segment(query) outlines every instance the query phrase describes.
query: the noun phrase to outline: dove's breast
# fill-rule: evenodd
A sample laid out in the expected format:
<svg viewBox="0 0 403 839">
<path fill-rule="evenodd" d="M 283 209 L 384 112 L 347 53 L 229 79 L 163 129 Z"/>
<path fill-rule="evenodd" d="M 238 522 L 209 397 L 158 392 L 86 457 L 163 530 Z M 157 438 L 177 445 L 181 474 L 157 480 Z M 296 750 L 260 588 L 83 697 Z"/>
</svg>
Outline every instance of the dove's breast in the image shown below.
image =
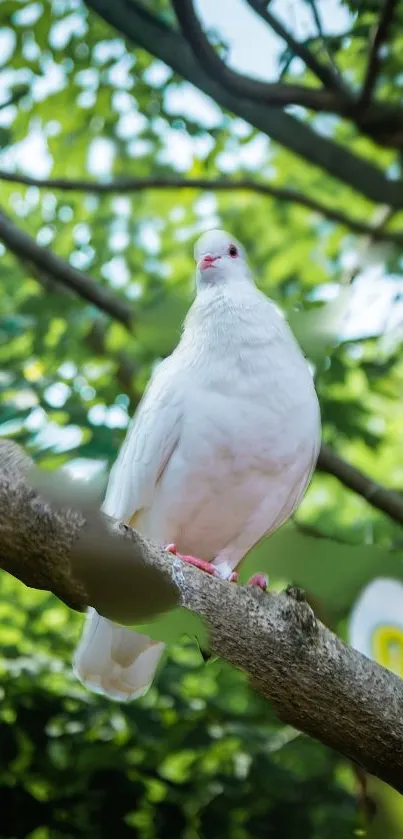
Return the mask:
<svg viewBox="0 0 403 839">
<path fill-rule="evenodd" d="M 238 537 L 262 506 L 262 513 L 251 533 L 249 549 L 268 532 L 289 517 L 303 493 L 317 452 L 319 428 L 318 404 L 309 371 L 299 355 L 295 363 L 279 353 L 275 365 L 266 362 L 264 352 L 257 353 L 240 352 L 224 362 L 217 357 L 209 375 L 199 375 L 197 368 L 192 369 L 186 392 L 186 401 L 178 444 L 156 488 L 152 506 L 147 513 L 145 528 L 149 536 L 161 543 L 175 542 L 180 553 L 193 554 L 210 562 Z"/>
</svg>

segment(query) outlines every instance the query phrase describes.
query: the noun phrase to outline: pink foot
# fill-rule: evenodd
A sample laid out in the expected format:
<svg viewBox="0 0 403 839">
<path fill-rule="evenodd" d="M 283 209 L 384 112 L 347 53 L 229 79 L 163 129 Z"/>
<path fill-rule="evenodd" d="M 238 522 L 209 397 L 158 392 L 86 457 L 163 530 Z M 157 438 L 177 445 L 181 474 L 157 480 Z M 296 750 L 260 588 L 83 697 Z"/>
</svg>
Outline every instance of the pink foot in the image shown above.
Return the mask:
<svg viewBox="0 0 403 839">
<path fill-rule="evenodd" d="M 184 562 L 202 570 L 207 573 L 214 576 L 219 576 L 218 572 L 216 568 L 213 564 L 195 557 L 188 555 L 175 554 Z"/>
<path fill-rule="evenodd" d="M 200 569 L 211 575 L 219 577 L 218 569 L 211 563 L 195 557 L 178 553 L 177 548 L 175 544 L 169 544 L 164 547 L 164 549 L 177 556 L 183 561 Z M 239 576 L 237 572 L 233 572 L 228 580 L 231 582 L 238 582 Z"/>
<path fill-rule="evenodd" d="M 249 580 L 247 584 L 253 586 L 257 586 L 265 592 L 267 591 L 269 582 L 268 578 L 265 574 L 261 573 L 255 573 Z"/>
<path fill-rule="evenodd" d="M 180 554 L 177 550 L 176 545 L 170 544 L 165 546 L 165 550 L 179 557 L 181 560 L 198 568 L 213 576 L 219 576 L 217 569 L 213 564 L 202 560 L 196 557 L 185 555 Z"/>
</svg>

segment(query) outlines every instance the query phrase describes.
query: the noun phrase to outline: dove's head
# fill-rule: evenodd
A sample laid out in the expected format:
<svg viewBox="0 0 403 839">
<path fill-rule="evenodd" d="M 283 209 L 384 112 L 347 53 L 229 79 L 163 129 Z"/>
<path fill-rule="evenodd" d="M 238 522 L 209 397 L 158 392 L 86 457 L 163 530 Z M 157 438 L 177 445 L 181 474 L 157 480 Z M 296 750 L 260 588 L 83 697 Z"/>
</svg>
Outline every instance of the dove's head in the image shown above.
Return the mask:
<svg viewBox="0 0 403 839">
<path fill-rule="evenodd" d="M 206 232 L 200 237 L 195 246 L 194 254 L 197 266 L 196 273 L 197 288 L 201 289 L 207 286 L 216 286 L 235 281 L 253 282 L 247 262 L 246 254 L 244 248 L 233 236 L 222 230 L 215 229 Z"/>
</svg>

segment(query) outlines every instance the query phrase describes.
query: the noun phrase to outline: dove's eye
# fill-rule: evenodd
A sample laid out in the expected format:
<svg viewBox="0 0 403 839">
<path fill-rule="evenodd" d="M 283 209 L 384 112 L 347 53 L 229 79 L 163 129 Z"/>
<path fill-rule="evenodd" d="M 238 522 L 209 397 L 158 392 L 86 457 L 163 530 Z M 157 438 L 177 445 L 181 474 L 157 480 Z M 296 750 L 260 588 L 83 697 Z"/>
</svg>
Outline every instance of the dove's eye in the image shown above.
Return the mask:
<svg viewBox="0 0 403 839">
<path fill-rule="evenodd" d="M 238 255 L 238 251 L 237 247 L 233 244 L 232 243 L 229 247 L 228 251 L 229 255 L 233 258 L 236 258 Z"/>
</svg>

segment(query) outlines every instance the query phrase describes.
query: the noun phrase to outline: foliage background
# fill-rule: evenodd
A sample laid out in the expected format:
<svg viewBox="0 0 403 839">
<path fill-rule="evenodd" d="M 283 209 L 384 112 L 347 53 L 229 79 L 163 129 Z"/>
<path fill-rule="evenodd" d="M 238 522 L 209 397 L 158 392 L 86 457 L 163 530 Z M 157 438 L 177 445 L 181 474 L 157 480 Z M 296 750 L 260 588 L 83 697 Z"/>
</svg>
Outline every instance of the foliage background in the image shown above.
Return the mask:
<svg viewBox="0 0 403 839">
<path fill-rule="evenodd" d="M 348 231 L 299 206 L 240 191 L 157 190 L 99 195 L 1 182 L 1 207 L 23 231 L 133 304 L 134 325 L 131 333 L 56 282 L 0 246 L 1 318 L 0 323 L 0 434 L 14 436 L 46 470 L 66 465 L 76 475 L 105 479 L 153 365 L 173 348 L 192 292 L 192 242 L 199 231 L 219 224 L 232 231 L 246 245 L 260 285 L 287 313 L 315 366 L 326 440 L 355 464 L 388 486 L 403 490 L 401 399 L 403 376 L 399 340 L 402 259 L 398 248 L 370 246 L 360 264 L 362 243 Z M 378 814 L 369 827 L 369 806 L 352 767 L 343 759 L 279 723 L 241 675 L 219 663 L 203 666 L 194 643 L 174 644 L 168 662 L 147 697 L 125 708 L 84 692 L 70 674 L 70 660 L 82 620 L 50 596 L 30 591 L 3 575 L 0 594 L 1 691 L 0 778 L 2 799 L 0 835 L 8 839 L 60 837 L 200 837 L 300 837 L 328 839 L 381 834 L 400 836 L 403 814 L 396 797 L 376 784 L 370 793 L 378 802 Z M 133 48 L 77 0 L 30 3 L 6 0 L 0 6 L 1 90 L 17 102 L 0 110 L 0 167 L 34 176 L 105 179 L 118 176 L 257 177 L 278 186 L 290 186 L 368 222 L 376 209 L 362 196 L 270 141 L 245 122 L 226 113 L 144 50 Z M 292 579 L 311 589 L 333 626 L 343 635 L 351 603 L 365 581 L 380 572 L 403 574 L 402 538 L 399 527 L 329 476 L 317 472 L 295 524 L 285 529 L 250 561 L 261 566 L 266 555 L 275 586 Z M 345 4 L 346 29 L 335 45 L 336 59 L 353 80 L 362 78 L 373 11 L 364 4 L 355 18 Z M 387 171 L 400 171 L 399 154 L 361 137 L 345 120 L 301 115 Z M 333 300 L 343 283 L 355 310 L 336 337 L 323 329 L 321 303 Z M 384 96 L 398 96 L 403 76 L 401 35 L 388 54 L 380 87 Z M 327 317 L 337 316 L 337 306 L 326 309 Z"/>
</svg>

